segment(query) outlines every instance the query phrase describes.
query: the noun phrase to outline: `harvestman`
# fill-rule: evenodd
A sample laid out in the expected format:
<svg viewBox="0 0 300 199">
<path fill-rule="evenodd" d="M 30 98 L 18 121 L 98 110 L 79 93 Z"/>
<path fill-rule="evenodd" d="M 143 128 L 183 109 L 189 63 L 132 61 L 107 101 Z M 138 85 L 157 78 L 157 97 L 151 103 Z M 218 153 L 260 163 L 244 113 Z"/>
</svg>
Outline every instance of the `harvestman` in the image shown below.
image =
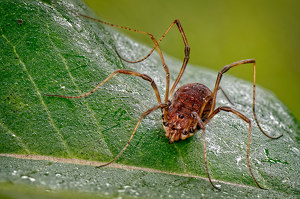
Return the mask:
<svg viewBox="0 0 300 199">
<path fill-rule="evenodd" d="M 170 139 L 170 144 L 175 141 L 184 140 L 194 135 L 199 130 L 203 130 L 203 144 L 205 167 L 210 184 L 216 189 L 220 189 L 214 185 L 210 177 L 207 162 L 207 157 L 205 135 L 205 125 L 217 114 L 221 111 L 230 112 L 236 115 L 243 120 L 249 125 L 247 152 L 247 164 L 251 175 L 254 181 L 259 188 L 263 189 L 256 180 L 251 169 L 249 155 L 250 157 L 251 129 L 251 121 L 243 114 L 227 106 L 223 106 L 215 108 L 217 93 L 219 89 L 225 94 L 219 85 L 223 74 L 233 67 L 244 64 L 253 63 L 253 69 L 253 113 L 256 123 L 262 133 L 267 137 L 272 139 L 276 139 L 282 136 L 272 137 L 264 132 L 258 122 L 255 110 L 255 89 L 256 67 L 256 63 L 254 59 L 247 59 L 235 62 L 231 64 L 224 66 L 218 74 L 213 92 L 205 85 L 198 83 L 193 83 L 184 85 L 177 90 L 173 96 L 174 91 L 184 72 L 189 59 L 190 50 L 187 39 L 179 20 L 174 20 L 158 41 L 155 38 L 152 34 L 142 31 L 109 23 L 80 14 L 78 15 L 94 21 L 102 23 L 106 25 L 132 31 L 147 35 L 150 37 L 155 46 L 152 49 L 144 58 L 136 61 L 128 61 L 119 56 L 123 60 L 130 63 L 138 63 L 148 58 L 154 51 L 156 49 L 159 55 L 166 74 L 166 89 L 164 102 L 162 102 L 159 92 L 155 83 L 152 78 L 145 74 L 143 74 L 133 71 L 120 69 L 115 71 L 105 79 L 90 92 L 77 96 L 47 95 L 48 96 L 67 98 L 79 98 L 87 96 L 93 93 L 106 82 L 118 73 L 140 77 L 145 80 L 149 81 L 155 93 L 159 105 L 154 106 L 143 113 L 140 117 L 126 145 L 117 156 L 105 164 L 98 166 L 99 167 L 107 166 L 116 160 L 126 150 L 134 136 L 137 129 L 143 118 L 144 118 L 152 112 L 158 109 L 162 109 L 162 121 L 165 132 L 165 136 Z M 161 50 L 159 44 L 170 30 L 176 23 L 176 25 L 181 35 L 185 46 L 185 57 L 180 72 L 170 90 L 169 70 L 166 64 Z M 224 96 L 228 99 L 226 95 Z"/>
</svg>

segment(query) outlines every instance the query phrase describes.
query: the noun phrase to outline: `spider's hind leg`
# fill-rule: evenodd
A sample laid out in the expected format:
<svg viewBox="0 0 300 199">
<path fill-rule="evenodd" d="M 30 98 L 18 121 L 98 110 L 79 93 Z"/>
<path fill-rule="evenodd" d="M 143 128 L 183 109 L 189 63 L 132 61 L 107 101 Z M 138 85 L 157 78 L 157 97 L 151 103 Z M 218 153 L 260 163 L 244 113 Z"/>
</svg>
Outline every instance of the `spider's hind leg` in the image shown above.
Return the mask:
<svg viewBox="0 0 300 199">
<path fill-rule="evenodd" d="M 253 101 L 252 105 L 253 115 L 257 125 L 262 133 L 267 137 L 273 139 L 277 139 L 281 137 L 282 135 L 275 137 L 273 137 L 269 135 L 266 133 L 265 132 L 260 125 L 257 118 L 255 108 L 255 94 L 256 70 L 256 61 L 253 59 L 246 59 L 244 60 L 238 61 L 228 65 L 224 66 L 218 74 L 215 85 L 214 90 L 212 94 L 213 102 L 212 100 L 212 105 L 210 111 L 210 113 L 211 115 L 214 110 L 216 101 L 216 98 L 217 92 L 220 87 L 219 85 L 222 77 L 224 73 L 225 73 L 230 69 L 236 66 L 244 64 L 252 63 L 253 65 Z"/>
</svg>

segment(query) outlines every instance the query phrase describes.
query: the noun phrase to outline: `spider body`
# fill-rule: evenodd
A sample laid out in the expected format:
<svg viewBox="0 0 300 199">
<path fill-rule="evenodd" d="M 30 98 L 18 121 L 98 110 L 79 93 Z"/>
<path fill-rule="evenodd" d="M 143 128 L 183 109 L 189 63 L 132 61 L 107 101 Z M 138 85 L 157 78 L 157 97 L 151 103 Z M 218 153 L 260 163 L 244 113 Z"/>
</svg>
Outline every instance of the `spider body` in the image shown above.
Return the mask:
<svg viewBox="0 0 300 199">
<path fill-rule="evenodd" d="M 251 120 L 240 112 L 230 107 L 224 106 L 215 108 L 216 102 L 216 98 L 218 90 L 222 91 L 226 98 L 230 101 L 220 86 L 220 82 L 223 75 L 225 73 L 230 69 L 237 66 L 247 64 L 253 64 L 253 101 L 252 105 L 253 115 L 256 123 L 262 133 L 269 138 L 276 139 L 282 136 L 273 137 L 265 133 L 260 126 L 255 113 L 255 81 L 256 77 L 255 73 L 256 69 L 256 63 L 254 59 L 247 59 L 238 61 L 225 66 L 220 70 L 217 76 L 214 88 L 212 91 L 204 85 L 199 83 L 195 83 L 187 84 L 181 87 L 173 94 L 186 68 L 189 58 L 190 50 L 187 39 L 179 20 L 174 20 L 173 22 L 159 40 L 156 40 L 152 34 L 145 32 L 113 24 L 89 17 L 85 15 L 79 14 L 79 15 L 88 19 L 102 23 L 111 26 L 148 35 L 154 44 L 154 46 L 150 52 L 144 57 L 136 61 L 128 61 L 119 56 L 123 60 L 130 63 L 136 63 L 146 60 L 156 49 L 159 55 L 166 74 L 166 85 L 164 101 L 162 100 L 158 89 L 153 79 L 149 76 L 145 74 L 129 70 L 119 69 L 112 73 L 92 90 L 89 92 L 76 96 L 52 95 L 45 95 L 48 96 L 66 98 L 79 98 L 87 96 L 93 93 L 109 80 L 117 74 L 129 75 L 138 77 L 149 82 L 152 87 L 157 99 L 158 104 L 142 113 L 136 125 L 133 130 L 127 143 L 121 151 L 110 161 L 97 167 L 107 166 L 116 160 L 126 150 L 134 136 L 140 124 L 145 117 L 154 111 L 161 109 L 163 114 L 162 117 L 162 121 L 165 132 L 165 136 L 170 139 L 170 143 L 181 140 L 183 140 L 194 135 L 200 128 L 202 132 L 203 150 L 205 167 L 209 182 L 215 189 L 219 189 L 212 181 L 209 173 L 206 148 L 205 127 L 213 117 L 221 111 L 232 113 L 247 123 L 249 128 L 248 132 L 247 147 L 246 153 L 247 155 L 247 165 L 250 173 L 254 181 L 259 188 L 263 189 L 259 184 L 255 178 L 251 168 L 250 161 L 251 127 Z M 185 47 L 185 56 L 179 73 L 170 90 L 170 76 L 168 67 L 165 62 L 164 57 L 160 48 L 159 44 L 174 25 L 175 25 L 175 23 L 180 33 Z"/>
<path fill-rule="evenodd" d="M 199 117 L 204 121 L 206 120 L 211 107 L 212 99 L 208 97 L 212 94 L 209 88 L 202 84 L 198 83 L 190 83 L 192 84 L 187 84 L 181 87 L 176 91 L 172 100 L 170 101 L 169 106 L 166 107 L 168 113 L 165 119 L 162 114 L 163 121 L 166 120 L 166 122 L 163 122 L 163 126 L 166 133 L 165 136 L 170 139 L 170 143 L 173 143 L 175 141 L 184 140 L 194 135 L 201 128 L 196 119 L 193 113 L 198 113 L 202 112 Z"/>
</svg>

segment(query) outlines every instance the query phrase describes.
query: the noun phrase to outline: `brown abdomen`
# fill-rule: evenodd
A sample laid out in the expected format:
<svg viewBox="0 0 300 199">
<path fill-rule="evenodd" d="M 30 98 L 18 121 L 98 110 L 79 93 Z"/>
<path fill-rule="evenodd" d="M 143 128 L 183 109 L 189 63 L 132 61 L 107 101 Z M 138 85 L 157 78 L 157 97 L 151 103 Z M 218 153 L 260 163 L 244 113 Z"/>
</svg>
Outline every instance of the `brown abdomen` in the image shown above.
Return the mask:
<svg viewBox="0 0 300 199">
<path fill-rule="evenodd" d="M 169 112 L 180 112 L 186 115 L 190 114 L 193 112 L 199 112 L 205 101 L 205 98 L 210 95 L 212 93 L 209 88 L 202 84 L 198 83 L 190 83 L 192 84 L 187 84 L 179 88 L 174 95 Z M 210 111 L 211 103 L 211 99 L 206 106 L 204 110 L 202 115 L 200 117 L 205 120 L 209 111 Z"/>
</svg>

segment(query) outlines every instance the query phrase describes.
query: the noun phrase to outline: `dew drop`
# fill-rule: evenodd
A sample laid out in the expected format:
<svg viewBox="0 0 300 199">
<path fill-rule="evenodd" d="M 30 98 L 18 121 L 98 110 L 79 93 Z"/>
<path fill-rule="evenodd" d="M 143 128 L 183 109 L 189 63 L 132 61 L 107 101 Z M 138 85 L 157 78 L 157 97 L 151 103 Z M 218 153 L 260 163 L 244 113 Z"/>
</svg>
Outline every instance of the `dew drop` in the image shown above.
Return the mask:
<svg viewBox="0 0 300 199">
<path fill-rule="evenodd" d="M 237 157 L 236 159 L 237 165 L 239 165 L 239 161 L 240 162 L 242 158 L 241 157 Z"/>
<path fill-rule="evenodd" d="M 298 155 L 300 154 L 299 149 L 298 149 L 295 147 L 291 148 L 292 151 Z"/>
<path fill-rule="evenodd" d="M 28 176 L 21 176 L 22 179 L 27 179 L 31 181 L 32 182 L 36 181 L 36 179 Z"/>
<path fill-rule="evenodd" d="M 221 188 L 221 185 L 214 185 L 218 188 Z"/>
</svg>

